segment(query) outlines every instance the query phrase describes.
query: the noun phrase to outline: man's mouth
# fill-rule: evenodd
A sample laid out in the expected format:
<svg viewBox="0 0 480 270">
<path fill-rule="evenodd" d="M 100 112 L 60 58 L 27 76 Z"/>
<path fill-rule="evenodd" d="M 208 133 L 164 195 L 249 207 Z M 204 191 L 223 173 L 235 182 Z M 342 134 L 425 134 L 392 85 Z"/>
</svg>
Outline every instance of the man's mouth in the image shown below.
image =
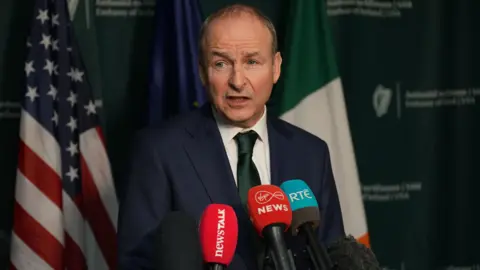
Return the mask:
<svg viewBox="0 0 480 270">
<path fill-rule="evenodd" d="M 233 101 L 238 102 L 245 101 L 249 99 L 248 97 L 236 96 L 227 96 L 227 99 Z"/>
</svg>

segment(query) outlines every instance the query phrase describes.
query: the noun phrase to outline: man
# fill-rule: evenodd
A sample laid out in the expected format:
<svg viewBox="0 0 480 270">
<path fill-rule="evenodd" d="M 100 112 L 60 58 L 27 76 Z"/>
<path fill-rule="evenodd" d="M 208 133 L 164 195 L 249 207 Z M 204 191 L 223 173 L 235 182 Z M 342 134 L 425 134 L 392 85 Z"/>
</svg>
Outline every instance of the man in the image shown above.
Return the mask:
<svg viewBox="0 0 480 270">
<path fill-rule="evenodd" d="M 239 222 L 239 239 L 235 257 L 229 269 L 242 270 L 259 269 L 257 265 L 261 263 L 261 252 L 255 252 L 251 222 L 243 207 L 248 189 L 254 185 L 265 184 L 279 185 L 284 181 L 292 179 L 304 179 L 313 191 L 318 201 L 322 216 L 318 240 L 327 243 L 345 234 L 327 146 L 324 141 L 296 127 L 269 115 L 265 105 L 280 74 L 282 59 L 277 49 L 277 40 L 274 26 L 267 18 L 251 7 L 240 5 L 233 5 L 220 10 L 206 20 L 201 32 L 200 51 L 200 67 L 202 80 L 209 92 L 210 102 L 197 110 L 172 120 L 160 129 L 142 131 L 134 147 L 133 166 L 125 199 L 121 205 L 119 228 L 119 257 L 121 269 L 152 269 L 153 253 L 153 242 L 152 235 L 166 213 L 173 210 L 183 211 L 198 220 L 207 205 L 213 203 L 229 204 L 235 208 Z M 311 268 L 305 249 L 305 239 L 288 237 L 288 246 L 293 252 L 298 270 Z"/>
</svg>

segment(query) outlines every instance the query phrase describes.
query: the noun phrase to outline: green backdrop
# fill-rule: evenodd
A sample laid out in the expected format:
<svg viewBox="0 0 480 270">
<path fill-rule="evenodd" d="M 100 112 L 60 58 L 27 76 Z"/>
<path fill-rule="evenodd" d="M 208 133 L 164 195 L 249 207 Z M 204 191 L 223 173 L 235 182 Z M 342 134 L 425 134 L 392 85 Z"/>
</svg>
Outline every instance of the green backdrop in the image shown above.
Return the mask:
<svg viewBox="0 0 480 270">
<path fill-rule="evenodd" d="M 480 109 L 478 105 L 480 92 L 480 70 L 474 66 L 480 61 L 480 55 L 475 49 L 480 47 L 480 38 L 475 31 L 480 22 L 480 4 L 474 0 L 436 1 L 381 0 L 377 1 L 344 1 L 326 0 L 336 43 L 337 57 L 343 81 L 373 248 L 384 269 L 400 270 L 409 269 L 480 269 L 480 249 L 473 246 L 480 238 L 474 229 L 480 227 L 478 190 L 480 190 L 480 172 L 476 168 L 480 158 Z M 139 1 L 140 5 L 132 6 L 129 1 L 103 1 L 79 0 L 76 5 L 71 4 L 75 26 L 87 67 L 102 114 L 108 149 L 119 191 L 121 193 L 129 142 L 133 132 L 145 123 L 148 63 L 152 40 L 154 0 Z M 2 0 L 0 6 L 0 180 L 0 264 L 8 261 L 8 243 L 11 220 L 13 191 L 16 168 L 19 102 L 23 88 L 25 41 L 32 13 L 32 1 Z M 271 17 L 278 29 L 280 43 L 284 42 L 282 37 L 288 6 L 285 0 L 239 1 L 255 5 Z M 200 0 L 205 15 L 219 7 L 236 1 L 216 0 Z"/>
<path fill-rule="evenodd" d="M 344 80 L 347 102 L 361 179 L 363 184 L 363 194 L 374 249 L 380 260 L 391 269 L 480 269 L 480 249 L 475 244 L 480 238 L 476 231 L 480 226 L 479 208 L 480 200 L 476 194 L 480 187 L 480 172 L 477 168 L 480 160 L 480 112 L 479 99 L 480 79 L 476 65 L 480 60 L 480 55 L 476 50 L 480 45 L 480 38 L 476 29 L 480 22 L 478 1 L 415 1 L 399 0 L 395 1 L 361 1 L 352 6 L 340 1 L 328 1 L 332 24 L 337 41 L 337 48 L 340 71 Z"/>
</svg>

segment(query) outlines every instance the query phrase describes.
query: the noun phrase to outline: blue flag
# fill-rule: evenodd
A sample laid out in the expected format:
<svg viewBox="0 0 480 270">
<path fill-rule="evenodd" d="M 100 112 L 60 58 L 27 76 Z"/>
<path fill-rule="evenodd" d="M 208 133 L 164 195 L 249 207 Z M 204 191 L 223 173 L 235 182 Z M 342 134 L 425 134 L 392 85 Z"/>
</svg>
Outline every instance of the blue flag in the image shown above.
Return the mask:
<svg viewBox="0 0 480 270">
<path fill-rule="evenodd" d="M 149 114 L 148 125 L 153 126 L 170 117 L 179 113 L 185 112 L 203 104 L 207 98 L 199 76 L 198 63 L 198 41 L 202 20 L 200 8 L 198 0 L 157 0 L 156 13 L 156 26 L 150 78 L 148 110 Z"/>
</svg>

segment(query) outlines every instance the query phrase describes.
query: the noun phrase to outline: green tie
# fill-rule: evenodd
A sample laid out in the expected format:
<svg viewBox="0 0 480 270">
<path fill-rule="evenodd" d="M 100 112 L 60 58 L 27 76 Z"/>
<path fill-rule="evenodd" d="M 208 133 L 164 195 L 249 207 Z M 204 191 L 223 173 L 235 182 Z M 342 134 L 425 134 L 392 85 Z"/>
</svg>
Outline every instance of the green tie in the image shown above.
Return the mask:
<svg viewBox="0 0 480 270">
<path fill-rule="evenodd" d="M 239 133 L 234 137 L 237 143 L 238 149 L 237 178 L 239 195 L 241 199 L 243 205 L 246 206 L 247 202 L 248 192 L 251 187 L 256 186 L 261 184 L 260 178 L 256 167 L 252 159 L 254 146 L 257 139 L 259 135 L 254 131 L 250 131 L 243 133 Z"/>
<path fill-rule="evenodd" d="M 249 131 L 245 133 L 239 133 L 234 137 L 237 143 L 238 149 L 237 178 L 239 195 L 244 208 L 247 209 L 247 198 L 249 189 L 253 187 L 261 184 L 259 174 L 255 165 L 252 159 L 254 146 L 259 135 L 254 131 Z M 251 240 L 257 256 L 257 263 L 259 268 L 263 270 L 263 261 L 265 249 L 263 242 L 255 231 L 253 226 L 250 226 L 250 232 Z"/>
</svg>

